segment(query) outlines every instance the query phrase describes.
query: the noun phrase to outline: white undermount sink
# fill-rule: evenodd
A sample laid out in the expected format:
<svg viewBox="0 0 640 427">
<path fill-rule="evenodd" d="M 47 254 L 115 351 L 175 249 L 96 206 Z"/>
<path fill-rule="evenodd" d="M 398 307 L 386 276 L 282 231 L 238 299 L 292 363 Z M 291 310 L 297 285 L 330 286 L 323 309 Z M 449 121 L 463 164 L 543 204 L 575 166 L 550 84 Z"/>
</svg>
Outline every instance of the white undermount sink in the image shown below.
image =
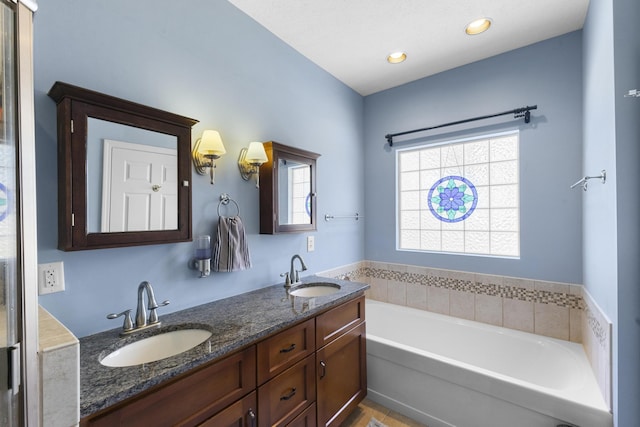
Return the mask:
<svg viewBox="0 0 640 427">
<path fill-rule="evenodd" d="M 309 297 L 307 298 L 325 296 L 333 294 L 337 292 L 341 289 L 339 285 L 331 283 L 323 282 L 316 283 L 309 283 L 303 284 L 290 291 L 289 294 L 298 297 Z"/>
<path fill-rule="evenodd" d="M 126 345 L 110 353 L 100 361 L 100 364 L 111 367 L 120 367 L 133 366 L 160 360 L 169 357 L 176 355 L 191 349 L 208 339 L 212 334 L 211 332 L 203 329 L 181 329 L 163 333 L 139 340 Z"/>
</svg>

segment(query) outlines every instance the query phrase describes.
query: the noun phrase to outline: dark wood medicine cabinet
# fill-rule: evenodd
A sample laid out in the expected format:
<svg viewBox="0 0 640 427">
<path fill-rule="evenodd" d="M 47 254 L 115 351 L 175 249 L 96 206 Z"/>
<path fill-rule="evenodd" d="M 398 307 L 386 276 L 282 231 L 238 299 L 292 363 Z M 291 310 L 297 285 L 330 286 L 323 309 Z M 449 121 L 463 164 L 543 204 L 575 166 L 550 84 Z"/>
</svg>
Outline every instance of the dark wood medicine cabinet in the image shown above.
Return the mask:
<svg viewBox="0 0 640 427">
<path fill-rule="evenodd" d="M 58 171 L 58 248 L 67 251 L 192 241 L 191 210 L 191 164 L 190 160 L 191 130 L 196 120 L 61 82 L 56 82 L 47 94 L 57 103 Z M 133 163 L 121 159 L 135 158 L 137 152 L 143 161 L 138 171 L 127 169 L 126 173 L 142 186 L 144 190 L 135 189 L 138 195 L 122 197 L 130 191 L 114 178 L 105 179 L 120 174 Z M 150 156 L 156 163 L 144 165 Z M 136 214 L 135 222 L 127 216 Z M 139 214 L 146 209 L 148 214 Z"/>
<path fill-rule="evenodd" d="M 312 152 L 288 146 L 274 141 L 270 141 L 263 144 L 269 160 L 260 166 L 260 234 L 272 234 L 317 231 L 316 159 L 321 155 Z"/>
</svg>

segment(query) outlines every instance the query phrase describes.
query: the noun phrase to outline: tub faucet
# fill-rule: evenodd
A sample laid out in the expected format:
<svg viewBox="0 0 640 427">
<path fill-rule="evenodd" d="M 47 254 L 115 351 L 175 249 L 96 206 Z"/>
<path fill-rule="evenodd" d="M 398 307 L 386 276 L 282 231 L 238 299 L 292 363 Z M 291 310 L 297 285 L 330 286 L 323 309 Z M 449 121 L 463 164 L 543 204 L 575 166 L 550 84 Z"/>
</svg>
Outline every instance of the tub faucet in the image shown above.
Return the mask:
<svg viewBox="0 0 640 427">
<path fill-rule="evenodd" d="M 292 285 L 296 285 L 300 282 L 299 275 L 299 271 L 304 271 L 308 270 L 301 256 L 297 254 L 291 258 L 290 272 L 289 275 L 291 282 Z M 301 270 L 296 270 L 294 267 L 294 262 L 296 258 L 300 261 L 301 266 Z"/>
</svg>

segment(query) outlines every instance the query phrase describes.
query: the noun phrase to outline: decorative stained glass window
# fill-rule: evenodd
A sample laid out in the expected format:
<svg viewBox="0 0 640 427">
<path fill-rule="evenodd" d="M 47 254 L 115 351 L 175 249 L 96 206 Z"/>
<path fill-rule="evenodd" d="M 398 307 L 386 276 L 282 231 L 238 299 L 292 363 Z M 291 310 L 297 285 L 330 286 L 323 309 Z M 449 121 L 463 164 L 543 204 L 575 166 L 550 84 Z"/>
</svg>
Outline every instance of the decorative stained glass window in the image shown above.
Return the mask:
<svg viewBox="0 0 640 427">
<path fill-rule="evenodd" d="M 397 150 L 396 154 L 398 186 L 397 245 L 399 250 L 440 252 L 515 257 L 519 257 L 519 135 L 517 131 L 503 134 Z"/>
</svg>

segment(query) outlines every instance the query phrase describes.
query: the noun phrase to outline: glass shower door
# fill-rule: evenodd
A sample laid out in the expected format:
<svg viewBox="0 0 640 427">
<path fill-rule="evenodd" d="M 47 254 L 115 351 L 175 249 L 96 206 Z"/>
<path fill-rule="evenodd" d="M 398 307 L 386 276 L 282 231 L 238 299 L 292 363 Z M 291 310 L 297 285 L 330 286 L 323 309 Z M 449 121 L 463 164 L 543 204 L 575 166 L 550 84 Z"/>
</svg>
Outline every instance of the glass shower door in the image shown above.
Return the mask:
<svg viewBox="0 0 640 427">
<path fill-rule="evenodd" d="M 20 300 L 21 280 L 19 256 L 20 242 L 19 224 L 20 218 L 17 201 L 19 196 L 18 180 L 17 135 L 16 63 L 15 38 L 16 19 L 15 4 L 2 0 L 0 4 L 0 427 L 19 425 L 22 418 L 20 376 L 20 351 L 19 346 L 21 309 Z"/>
</svg>

